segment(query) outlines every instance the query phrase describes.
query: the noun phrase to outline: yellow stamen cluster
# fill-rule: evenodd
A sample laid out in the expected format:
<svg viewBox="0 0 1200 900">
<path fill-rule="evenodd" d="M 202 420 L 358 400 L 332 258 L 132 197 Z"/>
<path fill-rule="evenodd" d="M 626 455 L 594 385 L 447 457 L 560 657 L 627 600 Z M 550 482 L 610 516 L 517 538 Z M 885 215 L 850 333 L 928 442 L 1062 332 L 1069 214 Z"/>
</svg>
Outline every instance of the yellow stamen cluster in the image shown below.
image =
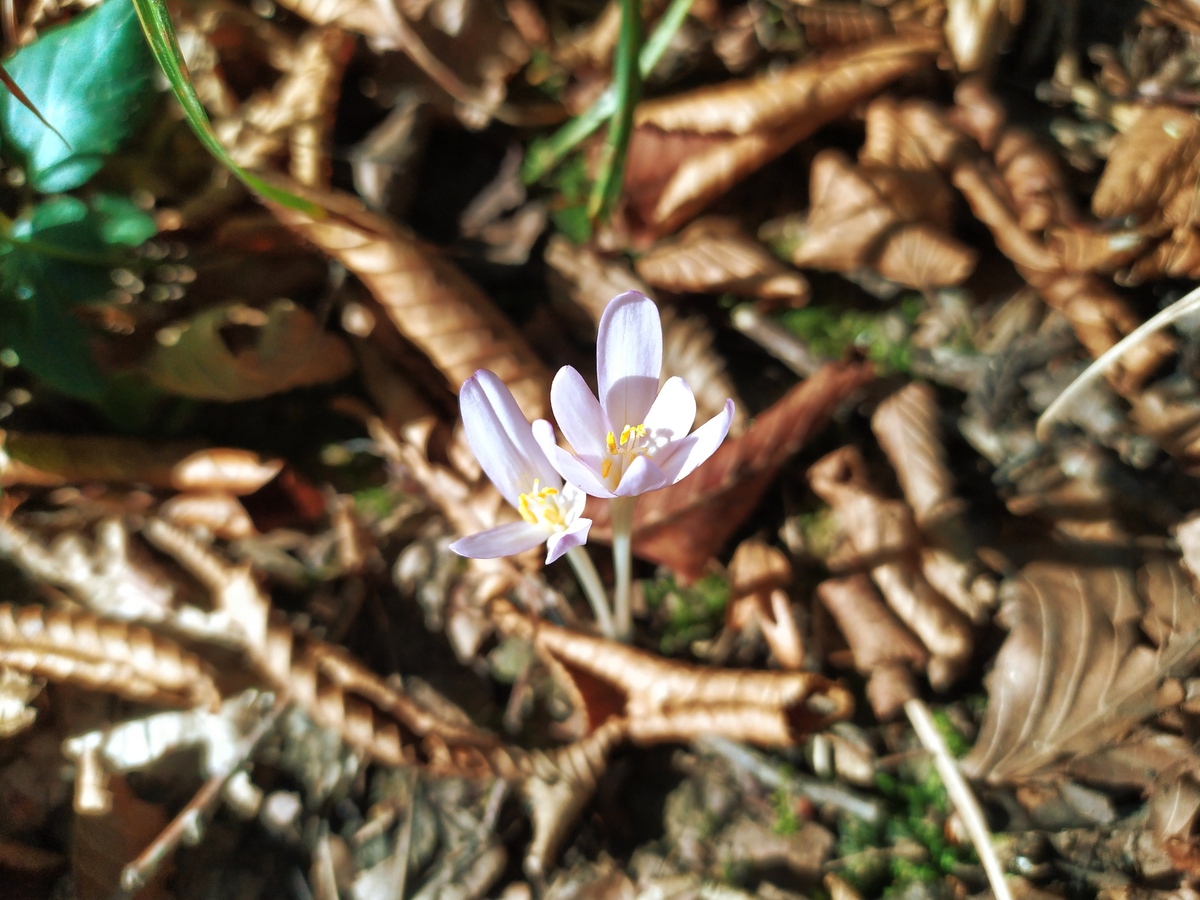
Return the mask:
<svg viewBox="0 0 1200 900">
<path fill-rule="evenodd" d="M 535 480 L 530 492 L 520 494 L 518 500 L 518 510 L 522 518 L 530 524 L 546 524 L 557 527 L 565 527 L 566 525 L 557 497 L 559 491 L 554 487 L 539 488 L 539 481 Z"/>
<path fill-rule="evenodd" d="M 635 426 L 625 425 L 618 439 L 613 431 L 608 432 L 606 439 L 606 444 L 609 454 L 615 455 L 621 453 L 631 456 L 641 453 L 649 453 L 649 448 L 639 446 L 640 440 L 646 437 L 647 431 L 645 424 L 640 424 Z M 612 459 L 606 459 L 601 462 L 601 477 L 607 479 L 612 469 Z"/>
</svg>

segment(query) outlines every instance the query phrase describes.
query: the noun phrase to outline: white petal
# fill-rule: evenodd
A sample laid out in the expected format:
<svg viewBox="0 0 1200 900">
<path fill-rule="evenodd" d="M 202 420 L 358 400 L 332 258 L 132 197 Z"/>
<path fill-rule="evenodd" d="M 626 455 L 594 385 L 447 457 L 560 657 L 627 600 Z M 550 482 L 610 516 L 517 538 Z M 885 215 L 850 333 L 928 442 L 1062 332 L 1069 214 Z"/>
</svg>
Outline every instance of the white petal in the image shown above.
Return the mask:
<svg viewBox="0 0 1200 900">
<path fill-rule="evenodd" d="M 558 472 L 566 481 L 585 493 L 594 496 L 608 498 L 615 496 L 608 488 L 599 474 L 598 463 L 593 468 L 583 460 L 557 446 L 552 426 L 545 420 L 538 420 L 532 425 L 535 438 Z"/>
<path fill-rule="evenodd" d="M 692 390 L 681 377 L 673 376 L 664 383 L 646 417 L 644 422 L 651 440 L 661 440 L 676 441 L 686 436 L 691 429 L 696 416 L 696 404 Z"/>
<path fill-rule="evenodd" d="M 520 494 L 529 490 L 536 478 L 544 486 L 559 487 L 561 483 L 555 471 L 533 438 L 529 424 L 505 384 L 491 372 L 481 370 L 465 382 L 460 391 L 460 409 L 468 442 L 485 472 L 511 505 L 517 506 Z"/>
<path fill-rule="evenodd" d="M 723 411 L 708 421 L 689 436 L 668 449 L 659 458 L 659 462 L 670 483 L 677 483 L 692 472 L 712 455 L 720 445 L 728 433 L 733 417 L 734 405 L 732 400 L 727 400 Z"/>
<path fill-rule="evenodd" d="M 657 393 L 662 361 L 662 332 L 660 315 L 653 301 L 636 291 L 629 291 L 614 298 L 607 306 L 600 321 L 597 342 L 597 362 L 600 402 L 606 413 L 611 429 L 618 432 L 626 425 L 643 424 Z"/>
<path fill-rule="evenodd" d="M 652 460 L 644 456 L 637 456 L 629 465 L 623 474 L 615 492 L 616 496 L 623 497 L 632 497 L 664 487 L 670 483 L 670 479 Z"/>
<path fill-rule="evenodd" d="M 547 540 L 551 533 L 546 527 L 521 521 L 498 526 L 457 540 L 450 545 L 450 549 L 464 557 L 483 559 L 497 558 L 518 554 L 537 546 Z"/>
<path fill-rule="evenodd" d="M 571 366 L 561 368 L 554 379 L 551 389 L 551 404 L 559 427 L 574 450 L 581 454 L 597 453 L 605 446 L 605 440 L 610 428 L 602 408 L 579 372 Z"/>
<path fill-rule="evenodd" d="M 593 520 L 586 518 L 581 518 L 573 522 L 566 530 L 557 532 L 551 535 L 547 541 L 547 564 L 554 562 L 569 550 L 577 546 L 585 544 Z"/>
</svg>

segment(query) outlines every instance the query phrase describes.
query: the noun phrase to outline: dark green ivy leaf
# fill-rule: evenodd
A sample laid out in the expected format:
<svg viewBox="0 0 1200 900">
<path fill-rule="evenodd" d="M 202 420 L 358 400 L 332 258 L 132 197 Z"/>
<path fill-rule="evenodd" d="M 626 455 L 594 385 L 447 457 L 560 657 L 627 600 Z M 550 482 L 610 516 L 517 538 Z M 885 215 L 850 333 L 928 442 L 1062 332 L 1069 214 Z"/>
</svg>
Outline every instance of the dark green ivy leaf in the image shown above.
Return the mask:
<svg viewBox="0 0 1200 900">
<path fill-rule="evenodd" d="M 48 199 L 14 222 L 8 242 L 0 242 L 0 343 L 16 352 L 22 365 L 51 386 L 71 396 L 98 401 L 108 388 L 108 379 L 95 363 L 90 345 L 91 333 L 73 310 L 77 304 L 103 301 L 112 288 L 111 271 L 130 262 L 129 250 L 155 234 L 154 220 L 125 198 L 100 195 L 89 205 L 71 196 Z"/>
<path fill-rule="evenodd" d="M 57 135 L 8 92 L 0 94 L 0 138 L 5 156 L 19 156 L 32 187 L 42 192 L 68 191 L 83 184 L 100 169 L 106 159 L 137 126 L 151 89 L 154 61 L 144 39 L 131 0 L 107 0 L 101 6 L 60 27 L 47 31 L 37 41 L 14 54 L 4 65 L 10 75 L 21 86 L 30 101 L 61 134 Z"/>
</svg>

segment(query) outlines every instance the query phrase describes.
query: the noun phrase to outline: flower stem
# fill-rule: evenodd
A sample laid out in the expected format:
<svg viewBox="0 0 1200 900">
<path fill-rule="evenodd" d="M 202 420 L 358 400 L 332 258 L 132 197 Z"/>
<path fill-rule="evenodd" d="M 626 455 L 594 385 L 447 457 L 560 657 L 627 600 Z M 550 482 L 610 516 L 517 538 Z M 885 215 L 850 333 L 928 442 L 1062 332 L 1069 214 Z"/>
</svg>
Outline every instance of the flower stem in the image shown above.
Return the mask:
<svg viewBox="0 0 1200 900">
<path fill-rule="evenodd" d="M 636 497 L 615 497 L 611 502 L 611 525 L 615 580 L 614 618 L 617 640 L 628 642 L 632 636 L 631 582 L 632 566 L 631 540 L 634 512 L 637 501 Z"/>
<path fill-rule="evenodd" d="M 566 556 L 592 608 L 597 625 L 603 635 L 613 639 L 616 633 L 612 616 L 609 607 L 607 593 L 591 558 L 583 546 L 576 546 L 567 551 Z"/>
</svg>

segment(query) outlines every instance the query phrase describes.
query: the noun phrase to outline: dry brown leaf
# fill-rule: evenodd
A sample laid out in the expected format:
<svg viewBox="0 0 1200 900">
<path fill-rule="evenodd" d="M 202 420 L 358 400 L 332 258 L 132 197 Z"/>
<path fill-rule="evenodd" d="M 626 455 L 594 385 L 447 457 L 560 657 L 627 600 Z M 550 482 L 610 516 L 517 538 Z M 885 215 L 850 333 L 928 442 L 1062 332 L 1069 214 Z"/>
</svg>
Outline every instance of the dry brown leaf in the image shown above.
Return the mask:
<svg viewBox="0 0 1200 900">
<path fill-rule="evenodd" d="M 1029 779 L 1065 759 L 1099 749 L 1133 727 L 1137 721 L 1182 698 L 1177 686 L 1162 681 L 1193 654 L 1200 635 L 1200 616 L 1193 593 L 1176 565 L 1156 560 L 1143 569 L 1141 599 L 1133 572 L 1117 567 L 1084 568 L 1063 563 L 1040 562 L 1026 566 L 1016 578 L 1002 585 L 1002 607 L 997 619 L 1011 630 L 987 679 L 989 706 L 976 745 L 962 763 L 969 774 L 996 783 Z M 1147 624 L 1164 639 L 1158 651 L 1140 642 L 1139 622 L 1144 616 L 1143 599 L 1151 606 Z"/>
<path fill-rule="evenodd" d="M 530 51 L 497 4 L 483 0 L 462 4 L 420 2 L 390 3 L 385 0 L 287 0 L 281 5 L 318 25 L 333 25 L 363 34 L 376 51 L 401 50 L 432 81 L 459 104 L 458 115 L 470 127 L 483 128 L 493 114 L 514 122 L 514 112 L 503 107 L 508 78 L 528 60 Z"/>
<path fill-rule="evenodd" d="M 65 610 L 53 611 L 37 606 L 15 607 L 11 604 L 0 604 L 0 666 L 56 681 L 64 681 L 138 701 L 187 707 L 204 706 L 215 709 L 220 703 L 217 689 L 203 662 L 174 642 L 142 628 L 88 614 Z"/>
<path fill-rule="evenodd" d="M 813 162 L 810 187 L 811 207 L 803 221 L 773 226 L 779 232 L 775 244 L 797 267 L 813 267 L 848 273 L 864 267 L 875 270 L 891 281 L 921 289 L 961 284 L 974 270 L 977 253 L 948 234 L 950 204 L 945 181 L 938 172 L 854 165 L 837 150 L 824 150 Z"/>
<path fill-rule="evenodd" d="M 727 399 L 733 399 L 736 407 L 729 434 L 736 435 L 743 431 L 747 420 L 746 408 L 725 371 L 725 360 L 712 348 L 713 332 L 702 317 L 680 317 L 671 308 L 661 309 L 664 338 L 662 380 L 679 375 L 694 391 L 697 403 L 697 421 L 705 421 L 721 412 Z M 598 323 L 607 304 L 616 295 L 629 290 L 637 290 L 655 300 L 654 292 L 622 261 L 607 259 L 588 247 L 576 247 L 560 235 L 554 235 L 548 243 L 545 254 L 547 264 L 565 279 L 569 296 Z"/>
<path fill-rule="evenodd" d="M 809 286 L 804 277 L 790 270 L 757 241 L 748 235 L 732 220 L 708 216 L 691 224 L 675 238 L 663 241 L 636 260 L 636 271 L 654 287 L 678 293 L 731 292 L 784 302 L 791 307 L 801 307 L 809 298 Z"/>
<path fill-rule="evenodd" d="M 641 497 L 634 520 L 634 551 L 639 557 L 664 564 L 683 578 L 695 578 L 752 511 L 778 471 L 832 415 L 845 399 L 874 378 L 873 368 L 868 364 L 828 365 L 790 391 L 757 419 L 743 435 L 728 440 L 686 481 Z M 588 503 L 588 515 L 593 517 L 592 536 L 608 541 L 609 515 L 607 504 Z"/>
<path fill-rule="evenodd" d="M 640 104 L 635 115 L 635 129 L 630 143 L 624 190 L 633 225 L 656 235 L 670 233 L 743 178 L 891 82 L 925 64 L 938 47 L 927 35 L 879 39 L 865 46 L 821 55 L 779 73 L 717 86 Z"/>
<path fill-rule="evenodd" d="M 1071 205 L 1058 188 L 1061 178 L 1047 172 L 1058 167 L 1053 159 L 1035 149 L 1035 144 L 1023 137 L 1007 142 L 1003 171 L 979 159 L 963 159 L 955 165 L 951 181 L 963 194 L 976 217 L 990 229 L 998 247 L 1012 261 L 1023 278 L 1070 321 L 1081 343 L 1093 357 L 1099 356 L 1141 323 L 1128 304 L 1095 275 L 1072 273 L 1059 254 L 1063 247 L 1023 228 L 1022 221 L 1044 223 L 1046 228 L 1073 224 L 1058 220 Z M 1160 331 L 1122 357 L 1122 369 L 1112 377 L 1118 390 L 1127 395 L 1135 393 L 1143 382 L 1173 350 L 1173 341 Z"/>
<path fill-rule="evenodd" d="M 867 696 L 874 712 L 881 720 L 889 720 L 901 712 L 903 704 L 918 694 L 912 675 L 913 670 L 923 671 L 930 656 L 918 639 L 900 622 L 879 597 L 867 576 L 861 574 L 823 581 L 817 588 L 817 595 L 836 621 L 849 646 L 856 670 L 868 677 Z"/>
<path fill-rule="evenodd" d="M 135 439 L 100 435 L 59 435 L 0 431 L 4 454 L 0 458 L 0 484 L 6 487 L 18 484 L 51 487 L 80 482 L 137 483 L 157 488 L 179 490 L 214 490 L 241 495 L 255 492 L 276 476 L 282 467 L 281 460 L 264 461 L 254 452 L 230 448 L 199 449 L 195 444 L 174 443 L 156 444 Z"/>
<path fill-rule="evenodd" d="M 994 63 L 1009 36 L 1022 21 L 1025 5 L 1024 0 L 945 0 L 946 14 L 944 25 L 946 40 L 959 73 L 968 73 L 988 68 Z"/>
<path fill-rule="evenodd" d="M 281 299 L 262 310 L 234 303 L 207 309 L 185 322 L 159 330 L 157 346 L 139 368 L 142 374 L 163 390 L 191 398 L 230 402 L 258 398 L 300 387 L 338 380 L 353 371 L 353 359 L 343 340 L 322 330 L 314 315 L 290 301 Z"/>
<path fill-rule="evenodd" d="M 525 751 L 510 747 L 498 749 L 491 756 L 498 776 L 517 783 L 529 809 L 533 825 L 533 835 L 524 860 L 525 873 L 532 878 L 540 877 L 546 872 L 586 803 L 591 799 L 599 780 L 607 770 L 609 756 L 613 748 L 625 738 L 626 721 L 614 717 L 580 740 L 551 751 Z"/>
<path fill-rule="evenodd" d="M 39 688 L 29 674 L 0 667 L 0 738 L 10 737 L 24 730 L 34 723 L 37 711 L 27 705 L 39 692 Z"/>
<path fill-rule="evenodd" d="M 352 196 L 335 191 L 319 192 L 293 187 L 328 212 L 320 218 L 268 203 L 281 221 L 347 267 L 366 285 L 393 326 L 435 364 L 455 391 L 479 368 L 490 369 L 507 384 L 526 416 L 531 419 L 547 417 L 550 373 L 506 317 L 464 275 L 405 228 L 367 210 Z"/>
<path fill-rule="evenodd" d="M 432 713 L 361 665 L 341 649 L 295 632 L 272 608 L 247 567 L 229 565 L 192 538 L 161 519 L 151 519 L 143 532 L 157 547 L 173 557 L 211 592 L 217 612 L 227 623 L 228 637 L 236 642 L 273 690 L 284 692 L 319 725 L 340 734 L 347 744 L 370 758 L 388 765 L 404 765 L 420 762 L 437 771 L 476 774 L 490 768 L 484 753 L 499 742 L 488 732 Z"/>
<path fill-rule="evenodd" d="M 813 491 L 831 507 L 844 534 L 849 556 L 838 560 L 838 565 L 866 568 L 896 615 L 917 635 L 931 654 L 927 672 L 935 688 L 944 688 L 954 681 L 969 659 L 974 641 L 968 618 L 930 585 L 921 571 L 915 525 L 907 508 L 877 493 L 867 481 L 864 461 L 856 447 L 847 446 L 824 457 L 810 468 L 808 478 Z"/>
<path fill-rule="evenodd" d="M 257 535 L 258 531 L 244 506 L 232 495 L 221 493 L 184 493 L 166 500 L 158 509 L 158 515 L 180 528 L 189 529 L 199 529 L 222 540 L 231 541 L 244 539 Z"/>
<path fill-rule="evenodd" d="M 822 49 L 860 44 L 893 33 L 893 28 L 885 12 L 877 8 L 840 2 L 835 4 L 807 5 L 796 6 L 792 11 L 803 30 L 806 43 L 812 47 Z"/>
<path fill-rule="evenodd" d="M 899 483 L 917 524 L 923 530 L 928 530 L 949 517 L 956 517 L 962 512 L 962 501 L 955 496 L 953 479 L 947 466 L 940 426 L 938 420 L 940 412 L 933 390 L 928 384 L 912 382 L 892 394 L 879 405 L 871 418 L 871 428 L 896 473 Z"/>
<path fill-rule="evenodd" d="M 770 746 L 791 746 L 805 734 L 848 716 L 854 707 L 851 694 L 839 685 L 813 673 L 714 669 L 667 660 L 613 641 L 563 629 L 519 612 L 508 601 L 496 600 L 490 609 L 499 631 L 529 640 L 551 667 L 570 694 L 588 734 L 613 719 L 626 720 L 625 732 L 634 742 L 688 741 L 700 735 L 719 736 Z"/>
<path fill-rule="evenodd" d="M 330 172 L 329 144 L 343 71 L 354 49 L 354 39 L 338 27 L 314 28 L 300 38 L 290 60 L 290 67 L 269 91 L 256 94 L 234 115 L 223 116 L 215 126 L 219 137 L 237 163 L 248 169 L 263 168 L 286 147 L 290 148 L 290 172 L 297 181 L 312 186 L 327 185 Z"/>
<path fill-rule="evenodd" d="M 805 656 L 804 643 L 793 615 L 787 591 L 792 579 L 791 567 L 786 556 L 779 550 L 756 538 L 741 542 L 729 563 L 730 599 L 726 611 L 726 629 L 736 632 L 753 625 L 759 629 L 780 666 L 785 669 L 801 669 Z"/>
</svg>

